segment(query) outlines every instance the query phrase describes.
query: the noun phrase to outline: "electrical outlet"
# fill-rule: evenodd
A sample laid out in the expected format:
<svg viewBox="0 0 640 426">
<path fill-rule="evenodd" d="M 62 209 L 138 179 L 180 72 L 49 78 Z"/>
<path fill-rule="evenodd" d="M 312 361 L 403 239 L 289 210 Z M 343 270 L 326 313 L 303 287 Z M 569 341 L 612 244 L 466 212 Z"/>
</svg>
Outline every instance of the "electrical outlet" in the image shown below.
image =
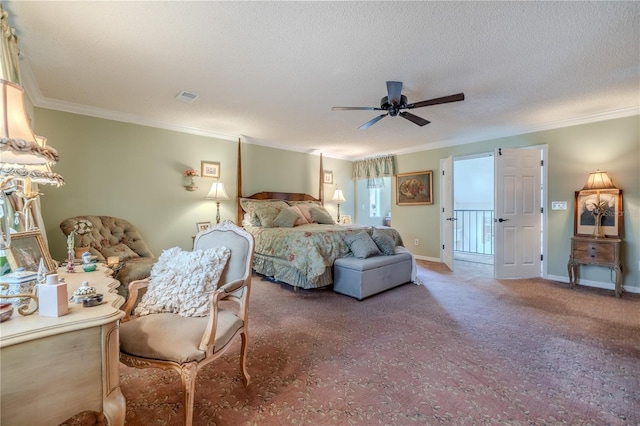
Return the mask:
<svg viewBox="0 0 640 426">
<path fill-rule="evenodd" d="M 419 246 L 419 239 L 416 238 L 414 241 L 414 245 L 417 246 Z"/>
</svg>

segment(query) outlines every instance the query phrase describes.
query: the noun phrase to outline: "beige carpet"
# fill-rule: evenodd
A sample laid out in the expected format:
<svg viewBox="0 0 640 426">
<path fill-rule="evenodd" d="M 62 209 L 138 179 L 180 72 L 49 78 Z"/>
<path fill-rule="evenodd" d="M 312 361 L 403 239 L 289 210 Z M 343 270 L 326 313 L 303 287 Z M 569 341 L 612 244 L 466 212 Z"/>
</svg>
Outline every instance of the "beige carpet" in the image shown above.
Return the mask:
<svg viewBox="0 0 640 426">
<path fill-rule="evenodd" d="M 194 423 L 198 425 L 417 425 L 440 424 L 473 425 L 640 425 L 640 295 L 626 294 L 618 300 L 612 292 L 581 287 L 571 291 L 566 284 L 537 279 L 496 281 L 488 277 L 487 269 L 460 262 L 453 274 L 440 264 L 420 261 L 418 274 L 425 286 L 407 284 L 360 302 L 329 291 L 292 291 L 290 287 L 253 277 L 248 368 L 253 380 L 247 389 L 242 385 L 236 348 L 216 364 L 205 367 L 197 377 Z M 127 401 L 126 425 L 181 425 L 183 409 L 178 374 L 156 370 L 136 370 L 121 365 L 121 387 Z M 81 414 L 68 423 L 91 424 L 95 416 Z"/>
</svg>

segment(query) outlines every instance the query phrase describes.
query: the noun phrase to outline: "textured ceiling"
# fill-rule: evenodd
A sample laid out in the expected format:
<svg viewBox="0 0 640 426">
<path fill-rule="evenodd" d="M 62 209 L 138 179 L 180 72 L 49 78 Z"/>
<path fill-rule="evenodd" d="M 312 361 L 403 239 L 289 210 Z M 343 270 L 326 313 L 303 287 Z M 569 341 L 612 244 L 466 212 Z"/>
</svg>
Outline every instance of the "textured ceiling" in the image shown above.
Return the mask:
<svg viewBox="0 0 640 426">
<path fill-rule="evenodd" d="M 86 1 L 72 2 L 4 1 L 3 6 L 9 13 L 9 21 L 19 36 L 23 82 L 36 106 L 196 133 L 305 152 L 319 150 L 333 157 L 355 159 L 380 154 L 409 152 L 640 113 L 640 2 L 627 2 L 144 2 Z M 411 110 L 432 123 L 422 128 L 400 117 L 387 117 L 365 131 L 357 127 L 379 114 L 375 111 L 331 111 L 331 106 L 378 106 L 386 91 L 386 80 L 404 81 L 404 92 L 410 103 L 464 91 L 466 101 Z M 174 98 L 182 90 L 199 94 L 199 99 L 189 105 Z"/>
</svg>

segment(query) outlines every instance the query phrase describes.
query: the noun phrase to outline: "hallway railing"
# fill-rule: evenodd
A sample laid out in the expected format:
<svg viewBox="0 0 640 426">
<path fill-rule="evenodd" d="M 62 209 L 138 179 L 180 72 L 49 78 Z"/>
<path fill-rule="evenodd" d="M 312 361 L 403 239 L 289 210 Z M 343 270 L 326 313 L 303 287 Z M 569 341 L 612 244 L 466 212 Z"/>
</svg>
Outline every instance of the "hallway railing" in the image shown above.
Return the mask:
<svg viewBox="0 0 640 426">
<path fill-rule="evenodd" d="M 493 255 L 494 217 L 494 210 L 454 210 L 454 250 L 462 252 L 475 253 Z"/>
</svg>

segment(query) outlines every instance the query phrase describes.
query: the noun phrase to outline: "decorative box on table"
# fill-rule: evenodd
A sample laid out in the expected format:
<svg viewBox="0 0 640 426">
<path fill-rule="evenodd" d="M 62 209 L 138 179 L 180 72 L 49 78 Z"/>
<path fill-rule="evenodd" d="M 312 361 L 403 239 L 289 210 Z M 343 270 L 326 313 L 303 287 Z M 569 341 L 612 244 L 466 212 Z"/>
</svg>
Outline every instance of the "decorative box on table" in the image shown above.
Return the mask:
<svg viewBox="0 0 640 426">
<path fill-rule="evenodd" d="M 19 294 L 32 294 L 37 282 L 37 272 L 29 271 L 17 271 L 1 276 L 0 277 L 0 284 L 2 284 L 0 291 L 0 300 L 4 294 L 5 296 Z M 29 298 L 12 298 L 10 299 L 6 299 L 8 303 L 10 303 L 16 308 L 22 305 L 31 303 Z"/>
</svg>

